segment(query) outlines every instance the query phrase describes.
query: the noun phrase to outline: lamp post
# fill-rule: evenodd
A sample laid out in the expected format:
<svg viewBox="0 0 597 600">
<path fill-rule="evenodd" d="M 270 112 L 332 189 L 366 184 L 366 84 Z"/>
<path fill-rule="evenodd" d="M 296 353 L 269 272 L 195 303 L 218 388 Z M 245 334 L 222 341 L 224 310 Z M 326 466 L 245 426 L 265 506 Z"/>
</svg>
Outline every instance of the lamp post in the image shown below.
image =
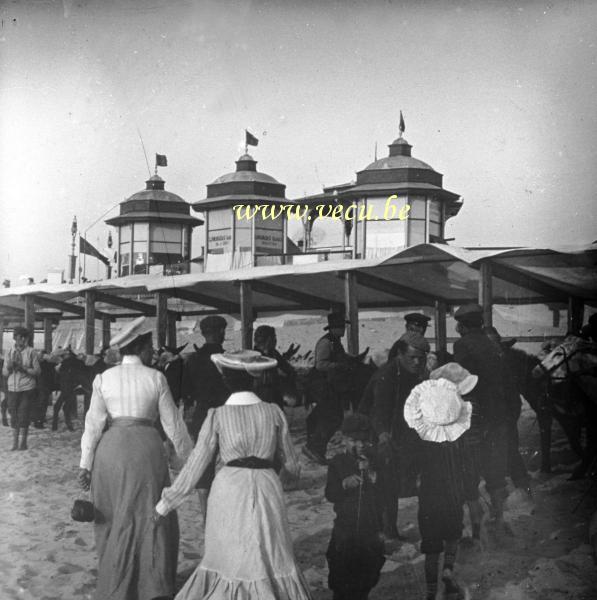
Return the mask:
<svg viewBox="0 0 597 600">
<path fill-rule="evenodd" d="M 77 231 L 78 230 L 77 223 L 76 215 L 75 214 L 71 227 L 71 234 L 72 238 L 71 249 L 70 264 L 69 283 L 73 283 L 75 278 L 76 257 L 75 254 L 75 243 Z"/>
</svg>

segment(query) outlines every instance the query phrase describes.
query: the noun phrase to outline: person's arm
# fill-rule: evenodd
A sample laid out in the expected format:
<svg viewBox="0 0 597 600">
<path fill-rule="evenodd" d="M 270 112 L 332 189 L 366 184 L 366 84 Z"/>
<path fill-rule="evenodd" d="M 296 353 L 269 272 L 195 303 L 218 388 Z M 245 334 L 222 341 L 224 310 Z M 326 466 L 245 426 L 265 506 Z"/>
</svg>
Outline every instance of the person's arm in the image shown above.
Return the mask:
<svg viewBox="0 0 597 600">
<path fill-rule="evenodd" d="M 278 361 L 278 369 L 284 373 L 289 379 L 294 380 L 296 377 L 296 372 L 292 365 L 276 350 L 274 354 L 274 358 Z"/>
<path fill-rule="evenodd" d="M 295 478 L 300 477 L 300 464 L 290 436 L 287 420 L 282 410 L 276 404 L 271 404 L 276 413 L 277 425 L 277 454 L 280 458 L 284 469 Z"/>
<path fill-rule="evenodd" d="M 182 415 L 175 404 L 165 376 L 161 373 L 157 373 L 159 398 L 158 401 L 158 409 L 160 418 L 164 431 L 173 444 L 177 455 L 181 459 L 186 461 L 190 454 L 193 448 L 193 444 L 189 434 Z"/>
<path fill-rule="evenodd" d="M 218 445 L 218 435 L 215 428 L 216 414 L 215 409 L 210 409 L 201 429 L 196 445 L 188 460 L 170 488 L 164 488 L 160 499 L 155 508 L 156 512 L 161 516 L 165 516 L 180 505 L 184 500 L 186 495 L 191 492 L 216 453 Z"/>
<path fill-rule="evenodd" d="M 23 369 L 28 375 L 34 377 L 38 377 L 41 373 L 41 369 L 37 352 L 31 351 L 31 357 L 30 366 Z"/>
<path fill-rule="evenodd" d="M 394 390 L 387 370 L 383 375 L 379 376 L 375 382 L 373 388 L 373 403 L 371 413 L 371 425 L 380 442 L 389 442 L 392 422 L 393 418 L 394 400 Z"/>
<path fill-rule="evenodd" d="M 6 357 L 3 363 L 2 372 L 3 377 L 8 377 L 12 372 L 12 359 L 11 352 L 12 351 L 8 350 Z"/>
<path fill-rule="evenodd" d="M 85 420 L 85 425 L 84 432 L 81 439 L 81 452 L 80 468 L 91 472 L 95 450 L 103 431 L 107 418 L 108 414 L 104 399 L 101 390 L 101 375 L 98 375 L 93 382 L 93 390 L 89 408 Z"/>
<path fill-rule="evenodd" d="M 465 340 L 461 339 L 455 342 L 453 347 L 454 355 L 454 361 L 461 365 L 462 367 L 474 373 L 476 372 L 474 365 L 475 362 L 474 357 L 469 348 Z"/>
</svg>

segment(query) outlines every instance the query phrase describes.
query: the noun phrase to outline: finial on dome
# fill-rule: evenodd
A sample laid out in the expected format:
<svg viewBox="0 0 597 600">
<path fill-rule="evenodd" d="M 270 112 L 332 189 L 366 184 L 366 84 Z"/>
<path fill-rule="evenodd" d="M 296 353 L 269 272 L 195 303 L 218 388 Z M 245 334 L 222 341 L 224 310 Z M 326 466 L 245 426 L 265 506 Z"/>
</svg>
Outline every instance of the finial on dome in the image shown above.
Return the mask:
<svg viewBox="0 0 597 600">
<path fill-rule="evenodd" d="M 403 134 L 405 130 L 405 124 L 402 112 L 400 109 L 400 113 L 399 132 L 399 138 L 402 138 Z"/>
</svg>

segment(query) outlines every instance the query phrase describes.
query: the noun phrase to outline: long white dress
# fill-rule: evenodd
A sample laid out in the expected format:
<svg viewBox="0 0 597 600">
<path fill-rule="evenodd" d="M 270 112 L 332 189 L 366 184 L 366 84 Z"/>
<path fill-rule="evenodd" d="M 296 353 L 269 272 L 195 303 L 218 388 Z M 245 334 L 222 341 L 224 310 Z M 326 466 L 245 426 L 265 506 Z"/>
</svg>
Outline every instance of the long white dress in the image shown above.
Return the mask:
<svg viewBox="0 0 597 600">
<path fill-rule="evenodd" d="M 175 600 L 252 600 L 307 600 L 312 597 L 294 556 L 281 483 L 274 470 L 222 466 L 217 473 L 210 491 L 207 511 L 204 558 L 177 596 Z M 232 395 L 224 406 L 210 410 L 200 432 L 196 447 L 173 485 L 163 490 L 162 497 L 156 508 L 163 515 L 179 506 L 218 452 L 223 465 L 235 459 L 252 456 L 271 461 L 277 456 L 289 473 L 298 474 L 298 460 L 290 439 L 286 418 L 278 406 L 262 402 L 252 392 L 240 392 Z"/>
</svg>

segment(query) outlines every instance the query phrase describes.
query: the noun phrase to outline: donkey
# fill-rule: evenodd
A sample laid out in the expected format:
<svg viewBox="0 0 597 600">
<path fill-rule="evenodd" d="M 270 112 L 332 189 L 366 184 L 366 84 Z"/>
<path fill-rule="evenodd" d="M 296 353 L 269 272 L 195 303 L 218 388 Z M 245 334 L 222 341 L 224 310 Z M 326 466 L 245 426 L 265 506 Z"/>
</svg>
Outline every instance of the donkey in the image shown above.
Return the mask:
<svg viewBox="0 0 597 600">
<path fill-rule="evenodd" d="M 591 464 L 597 457 L 597 344 L 583 339 L 575 335 L 568 335 L 565 340 L 554 347 L 548 347 L 540 357 L 540 362 L 533 370 L 533 374 L 536 378 L 548 380 L 548 394 L 553 404 L 553 415 L 558 419 L 567 435 L 573 449 L 581 457 L 581 463 L 572 474 L 571 479 L 583 478 Z M 581 446 L 581 432 L 583 425 L 586 429 L 587 439 L 586 449 Z"/>
</svg>

